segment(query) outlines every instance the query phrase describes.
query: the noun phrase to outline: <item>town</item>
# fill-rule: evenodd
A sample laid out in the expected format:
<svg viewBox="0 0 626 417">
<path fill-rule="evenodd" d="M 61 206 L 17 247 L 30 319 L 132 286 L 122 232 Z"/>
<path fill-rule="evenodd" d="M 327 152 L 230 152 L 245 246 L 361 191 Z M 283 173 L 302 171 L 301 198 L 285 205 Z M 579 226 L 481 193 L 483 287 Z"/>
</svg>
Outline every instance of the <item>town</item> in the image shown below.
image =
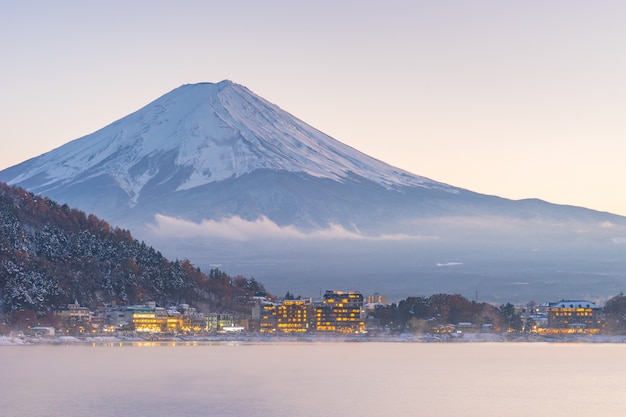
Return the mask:
<svg viewBox="0 0 626 417">
<path fill-rule="evenodd" d="M 115 304 L 101 304 L 93 311 L 76 303 L 52 310 L 52 318 L 42 321 L 34 317 L 21 318 L 18 328 L 26 334 L 39 337 L 66 335 L 132 335 L 149 340 L 160 340 L 168 337 L 193 336 L 212 334 L 248 334 L 271 335 L 299 334 L 376 336 L 381 334 L 418 333 L 459 338 L 466 334 L 481 333 L 535 334 L 544 336 L 614 334 L 622 330 L 623 314 L 626 298 L 621 294 L 610 300 L 604 308 L 585 300 L 564 300 L 539 304 L 534 302 L 516 306 L 509 303 L 499 306 L 471 301 L 459 295 L 438 294 L 430 297 L 410 297 L 395 304 L 389 304 L 384 296 L 377 294 L 366 296 L 358 292 L 328 290 L 317 300 L 293 296 L 289 293 L 282 299 L 276 300 L 263 296 L 240 297 L 232 301 L 232 311 L 203 313 L 186 304 L 164 308 L 151 301 L 143 305 L 119 306 Z"/>
</svg>

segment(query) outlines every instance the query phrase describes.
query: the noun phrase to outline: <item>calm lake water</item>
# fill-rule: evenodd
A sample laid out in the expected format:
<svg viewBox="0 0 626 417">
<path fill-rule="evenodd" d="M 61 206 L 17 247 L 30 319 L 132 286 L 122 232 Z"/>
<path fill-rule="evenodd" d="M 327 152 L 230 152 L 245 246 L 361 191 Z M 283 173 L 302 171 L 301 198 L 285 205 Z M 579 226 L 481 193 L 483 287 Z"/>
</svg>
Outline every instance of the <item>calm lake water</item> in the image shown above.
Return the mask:
<svg viewBox="0 0 626 417">
<path fill-rule="evenodd" d="M 626 407 L 626 344 L 546 343 L 305 343 L 232 343 L 167 344 L 38 346 L 0 346 L 0 415 L 13 417 L 58 416 L 70 417 L 101 416 L 283 416 L 288 417 L 325 416 L 559 416 L 622 415 Z"/>
</svg>

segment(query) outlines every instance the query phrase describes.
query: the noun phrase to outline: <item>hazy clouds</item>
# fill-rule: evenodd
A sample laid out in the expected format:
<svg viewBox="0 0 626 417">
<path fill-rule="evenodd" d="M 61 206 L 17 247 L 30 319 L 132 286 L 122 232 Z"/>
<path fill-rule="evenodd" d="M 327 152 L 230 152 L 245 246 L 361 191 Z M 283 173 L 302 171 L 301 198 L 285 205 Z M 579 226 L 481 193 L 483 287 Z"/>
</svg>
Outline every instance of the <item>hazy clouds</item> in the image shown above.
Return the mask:
<svg viewBox="0 0 626 417">
<path fill-rule="evenodd" d="M 245 220 L 236 215 L 232 217 L 218 221 L 214 220 L 204 220 L 199 223 L 157 214 L 155 218 L 155 223 L 149 225 L 149 229 L 156 237 L 190 238 L 208 237 L 212 238 L 239 241 L 264 240 L 271 239 L 287 240 L 291 239 L 302 240 L 383 240 L 418 240 L 435 239 L 435 236 L 423 236 L 398 233 L 373 236 L 364 234 L 357 230 L 349 230 L 339 225 L 331 225 L 327 228 L 311 231 L 303 231 L 292 225 L 281 226 L 264 216 L 252 221 Z"/>
<path fill-rule="evenodd" d="M 153 223 L 148 225 L 148 233 L 157 238 L 192 239 L 208 238 L 244 242 L 273 240 L 324 241 L 412 241 L 417 242 L 454 241 L 458 243 L 508 241 L 514 239 L 519 243 L 541 242 L 545 245 L 559 245 L 565 243 L 561 239 L 566 239 L 566 243 L 572 243 L 572 239 L 583 237 L 600 242 L 618 244 L 626 242 L 626 232 L 624 226 L 608 222 L 598 223 L 582 223 L 574 221 L 535 218 L 527 219 L 519 219 L 496 217 L 454 217 L 417 219 L 401 224 L 390 225 L 389 229 L 376 232 L 366 232 L 354 227 L 348 228 L 341 225 L 333 224 L 323 229 L 303 230 L 293 225 L 281 226 L 265 216 L 252 221 L 236 216 L 219 220 L 205 220 L 198 222 L 156 214 Z"/>
</svg>

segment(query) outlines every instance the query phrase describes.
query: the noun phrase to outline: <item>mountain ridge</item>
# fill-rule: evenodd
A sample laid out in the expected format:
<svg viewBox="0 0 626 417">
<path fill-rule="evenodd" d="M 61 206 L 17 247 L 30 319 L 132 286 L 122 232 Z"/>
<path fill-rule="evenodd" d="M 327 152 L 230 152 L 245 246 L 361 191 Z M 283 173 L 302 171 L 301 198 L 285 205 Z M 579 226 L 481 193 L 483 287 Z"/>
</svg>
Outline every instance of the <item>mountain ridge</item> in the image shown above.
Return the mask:
<svg viewBox="0 0 626 417">
<path fill-rule="evenodd" d="M 84 181 L 100 175 L 110 175 L 129 196 L 131 206 L 136 204 L 142 189 L 160 174 L 159 180 L 170 179 L 177 181 L 176 192 L 249 173 L 257 169 L 285 170 L 291 172 L 304 172 L 314 177 L 343 180 L 350 172 L 373 180 L 386 187 L 411 186 L 439 187 L 456 193 L 454 188 L 398 169 L 361 153 L 333 139 L 252 93 L 244 87 L 229 81 L 217 83 L 187 84 L 175 89 L 136 111 L 89 135 L 79 138 L 49 152 L 3 171 L 2 179 L 11 184 L 29 184 L 31 179 L 45 177 L 32 191 L 45 194 L 71 181 Z M 22 167 L 29 167 L 19 174 L 11 177 L 11 173 Z M 169 164 L 170 172 L 165 174 L 163 164 Z"/>
<path fill-rule="evenodd" d="M 357 227 L 368 229 L 368 224 L 410 216 L 412 203 L 417 216 L 457 214 L 473 210 L 479 194 L 410 173 L 368 156 L 326 135 L 232 81 L 225 80 L 218 83 L 184 84 L 134 112 L 90 134 L 74 140 L 58 148 L 0 172 L 0 180 L 26 188 L 128 226 L 129 215 L 142 221 L 159 213 L 159 206 L 171 206 L 166 215 L 179 216 L 190 211 L 185 204 L 173 209 L 171 202 L 196 193 L 198 205 L 204 198 L 208 203 L 198 209 L 218 219 L 239 215 L 251 221 L 264 215 L 280 225 L 292 224 L 305 228 L 325 227 L 331 224 L 352 225 L 351 212 L 361 212 L 371 206 L 373 218 Z M 242 198 L 267 184 L 274 188 L 276 208 L 268 200 L 255 211 L 249 209 L 251 197 Z M 250 185 L 245 192 L 234 195 L 219 184 L 239 179 Z M 482 210 L 489 210 L 495 196 L 483 196 Z M 351 195 L 358 197 L 355 203 L 339 207 L 338 202 Z M 385 201 L 398 201 L 403 208 L 397 210 Z M 189 220 L 200 221 L 206 217 L 191 213 Z M 313 202 L 306 195 L 319 194 L 320 203 Z M 414 203 L 405 201 L 408 194 L 418 194 Z M 289 215 L 298 204 L 301 218 Z M 254 172 L 261 180 L 254 185 L 249 178 Z M 317 207 L 316 212 L 307 212 L 303 204 Z M 502 199 L 498 205 L 507 205 L 512 200 Z M 447 194 L 464 197 L 451 200 Z M 279 183 L 287 187 L 278 193 Z M 455 209 L 455 204 L 466 201 Z M 141 209 L 153 205 L 149 210 Z"/>
<path fill-rule="evenodd" d="M 523 269 L 544 292 L 543 274 L 567 270 L 567 281 L 602 278 L 615 294 L 621 278 L 620 243 L 626 241 L 626 217 L 579 207 L 553 204 L 537 199 L 512 200 L 473 192 L 398 169 L 339 142 L 237 84 L 225 80 L 220 83 L 188 84 L 173 90 L 131 114 L 99 130 L 42 155 L 0 172 L 0 180 L 69 204 L 125 228 L 172 256 L 188 256 L 202 267 L 225 265 L 236 273 L 258 276 L 274 288 L 306 293 L 325 282 L 320 273 L 341 275 L 340 281 L 353 287 L 366 282 L 373 290 L 408 293 L 426 288 L 425 274 L 435 278 L 427 286 L 434 291 L 449 292 L 448 284 L 471 293 L 484 282 L 501 292 L 520 290 L 501 283 L 516 279 Z M 449 269 L 432 265 L 456 265 Z M 291 286 L 297 280 L 304 288 Z M 228 231 L 235 223 L 240 230 Z"/>
</svg>

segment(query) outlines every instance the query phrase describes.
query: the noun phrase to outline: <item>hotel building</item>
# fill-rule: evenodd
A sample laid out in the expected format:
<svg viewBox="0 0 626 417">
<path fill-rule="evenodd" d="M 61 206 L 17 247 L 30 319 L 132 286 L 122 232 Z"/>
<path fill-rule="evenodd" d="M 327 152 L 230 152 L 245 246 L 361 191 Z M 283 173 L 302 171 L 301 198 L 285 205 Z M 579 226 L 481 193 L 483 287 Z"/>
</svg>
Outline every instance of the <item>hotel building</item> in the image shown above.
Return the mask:
<svg viewBox="0 0 626 417">
<path fill-rule="evenodd" d="M 256 311 L 253 311 L 253 319 L 257 319 L 259 323 L 259 331 L 262 333 L 275 333 L 277 326 L 277 306 L 275 303 L 268 301 L 262 301 L 257 304 Z"/>
<path fill-rule="evenodd" d="M 363 295 L 357 292 L 329 291 L 325 292 L 322 302 L 315 307 L 315 325 L 317 331 L 326 332 L 355 333 L 365 333 L 364 316 L 364 300 Z"/>
<path fill-rule="evenodd" d="M 234 318 L 233 314 L 227 313 L 210 313 L 205 316 L 205 331 L 221 331 L 225 328 L 234 326 Z"/>
<path fill-rule="evenodd" d="M 308 329 L 308 311 L 310 304 L 310 300 L 285 300 L 277 306 L 276 313 L 277 327 L 278 331 L 286 333 L 301 332 L 306 332 Z"/>
<path fill-rule="evenodd" d="M 555 303 L 549 303 L 547 310 L 548 328 L 556 331 L 560 333 L 582 332 L 593 333 L 597 333 L 600 329 L 602 325 L 601 314 L 601 308 L 592 302 L 584 301 L 563 300 Z"/>
<path fill-rule="evenodd" d="M 65 321 L 70 322 L 89 322 L 91 319 L 91 314 L 88 308 L 82 307 L 77 303 L 69 304 L 65 307 L 59 308 L 53 311 L 54 316 L 60 318 Z"/>
</svg>

